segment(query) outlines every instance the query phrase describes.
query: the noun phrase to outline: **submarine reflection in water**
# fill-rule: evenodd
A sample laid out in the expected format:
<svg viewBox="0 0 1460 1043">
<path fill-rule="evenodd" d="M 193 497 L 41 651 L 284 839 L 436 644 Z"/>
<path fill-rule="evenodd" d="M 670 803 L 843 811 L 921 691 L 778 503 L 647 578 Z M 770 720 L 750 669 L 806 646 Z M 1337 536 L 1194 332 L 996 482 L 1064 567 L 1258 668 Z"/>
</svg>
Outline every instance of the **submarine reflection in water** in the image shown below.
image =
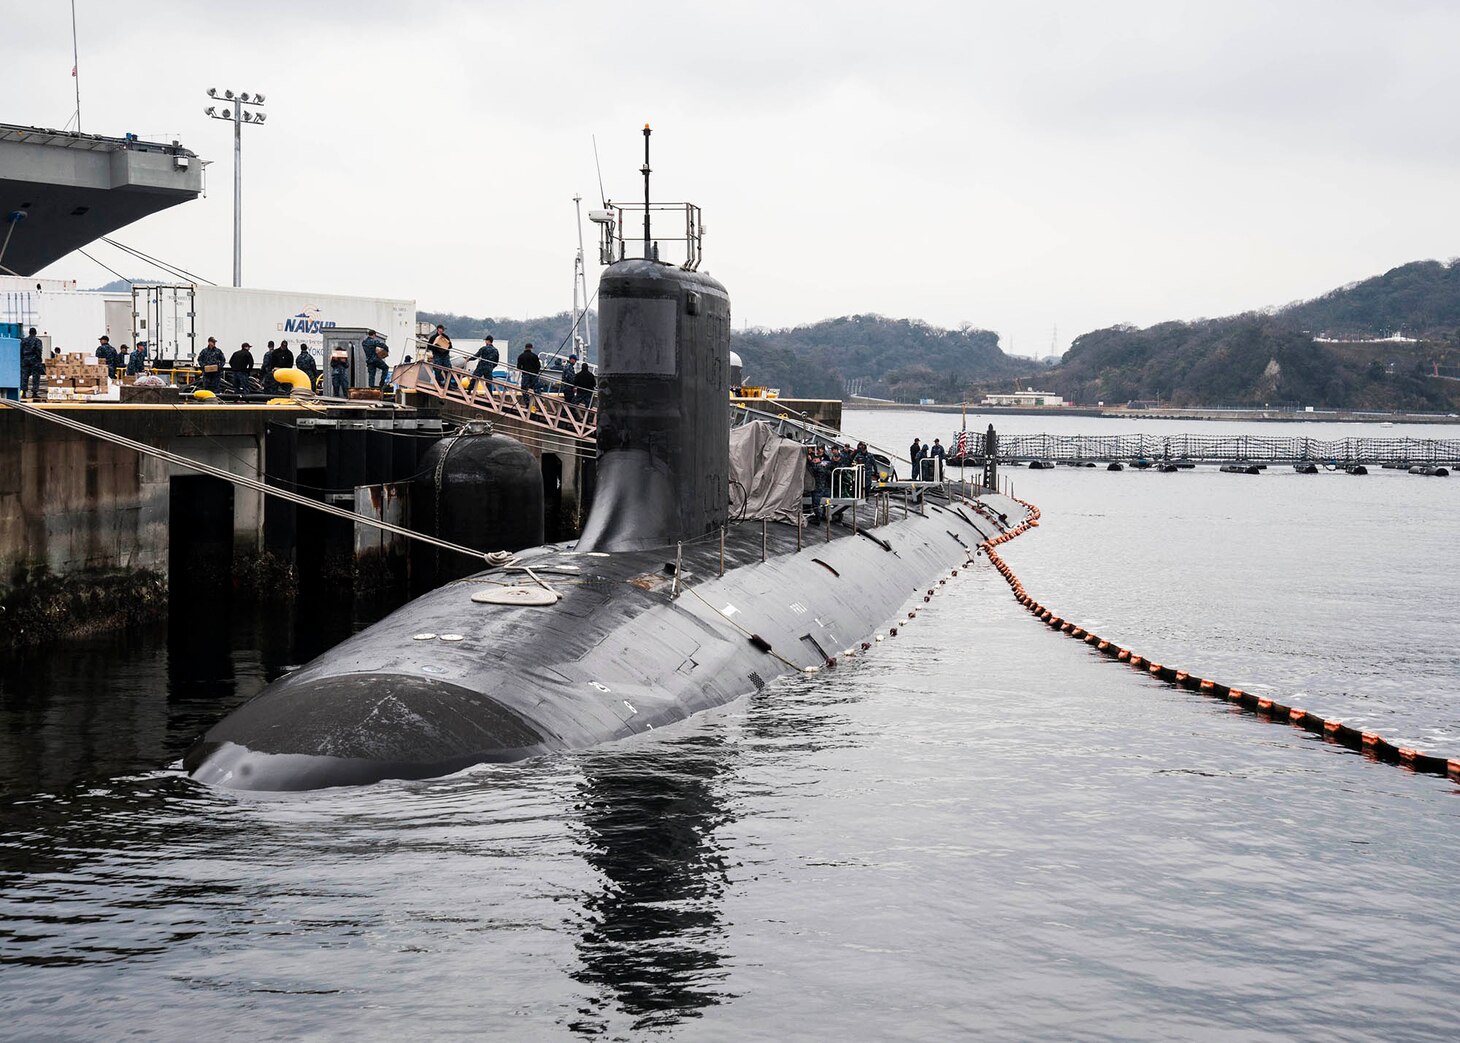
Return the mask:
<svg viewBox="0 0 1460 1043">
<path fill-rule="evenodd" d="M 718 535 L 729 522 L 729 297 L 721 284 L 703 273 L 636 258 L 609 265 L 600 281 L 600 386 L 598 484 L 591 514 L 578 544 L 526 549 L 509 563 L 428 593 L 271 686 L 207 732 L 184 760 L 198 780 L 236 788 L 287 790 L 439 776 L 479 763 L 513 760 L 617 739 L 665 725 L 759 689 L 776 674 L 816 667 L 870 636 L 920 590 L 969 560 L 978 542 L 1023 518 L 1024 507 L 1002 496 L 984 495 L 984 513 L 949 493 L 890 518 L 872 534 L 847 522 L 834 527 L 837 538 L 804 546 L 793 524 L 727 526 L 722 576 Z"/>
<path fill-rule="evenodd" d="M 583 858 L 603 876 L 603 887 L 585 898 L 589 920 L 577 945 L 582 964 L 574 977 L 601 992 L 594 1006 L 604 1007 L 614 1002 L 635 1021 L 634 1030 L 665 1028 L 726 999 L 721 902 L 727 882 L 727 866 L 714 834 L 732 818 L 717 787 L 735 750 L 720 738 L 693 734 L 663 747 L 602 751 L 585 757 L 580 795 Z"/>
</svg>

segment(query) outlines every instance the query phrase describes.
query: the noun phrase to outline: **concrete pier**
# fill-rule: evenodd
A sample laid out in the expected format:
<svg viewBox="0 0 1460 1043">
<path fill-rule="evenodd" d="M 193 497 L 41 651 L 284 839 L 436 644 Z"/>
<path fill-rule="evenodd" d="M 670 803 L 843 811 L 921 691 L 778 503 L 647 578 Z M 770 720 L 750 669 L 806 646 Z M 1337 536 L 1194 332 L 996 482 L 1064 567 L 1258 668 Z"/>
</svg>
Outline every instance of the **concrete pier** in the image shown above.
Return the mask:
<svg viewBox="0 0 1460 1043">
<path fill-rule="evenodd" d="M 404 573 L 402 538 L 345 519 L 300 520 L 309 510 L 104 440 L 10 408 L 0 411 L 0 569 L 0 607 L 10 614 L 8 643 L 32 639 L 15 633 L 22 617 L 33 627 L 49 624 L 58 632 L 86 630 L 93 601 L 160 611 L 154 597 L 134 598 L 128 591 L 166 590 L 176 576 L 209 577 L 235 587 L 253 582 L 276 589 L 294 580 L 301 566 L 323 571 L 325 578 L 352 585 L 360 562 Z M 236 404 L 167 406 L 55 404 L 40 406 L 101 429 L 247 478 L 269 482 L 375 518 L 400 523 L 405 515 L 396 481 L 408 478 L 442 422 L 410 408 L 314 404 L 309 407 Z M 96 598 L 101 589 L 115 591 L 115 599 Z"/>
</svg>

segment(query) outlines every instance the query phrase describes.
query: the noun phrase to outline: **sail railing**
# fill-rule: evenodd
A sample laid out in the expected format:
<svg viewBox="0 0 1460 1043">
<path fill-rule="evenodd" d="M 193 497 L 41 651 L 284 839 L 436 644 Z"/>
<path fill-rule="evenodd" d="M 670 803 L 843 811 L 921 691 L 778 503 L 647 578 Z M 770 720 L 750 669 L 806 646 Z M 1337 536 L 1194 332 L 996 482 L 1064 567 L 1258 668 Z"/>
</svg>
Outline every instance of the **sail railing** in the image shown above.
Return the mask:
<svg viewBox="0 0 1460 1043">
<path fill-rule="evenodd" d="M 661 260 L 661 246 L 665 247 L 663 262 L 674 263 L 687 270 L 696 270 L 701 262 L 703 227 L 700 207 L 687 202 L 643 203 L 617 203 L 609 200 L 603 213 L 607 219 L 593 218 L 601 229 L 600 264 L 607 265 L 627 259 Z M 653 226 L 658 229 L 647 239 L 639 234 L 640 227 L 646 230 L 651 218 L 657 218 Z M 683 261 L 676 259 L 682 253 Z"/>
<path fill-rule="evenodd" d="M 597 424 L 595 394 L 586 405 L 568 401 L 561 393 L 543 390 L 524 391 L 520 385 L 498 377 L 477 376 L 472 372 L 460 368 L 440 366 L 425 360 L 397 366 L 392 378 L 397 387 L 512 418 L 587 441 L 595 440 Z M 507 366 L 509 374 L 516 371 L 516 367 Z"/>
</svg>

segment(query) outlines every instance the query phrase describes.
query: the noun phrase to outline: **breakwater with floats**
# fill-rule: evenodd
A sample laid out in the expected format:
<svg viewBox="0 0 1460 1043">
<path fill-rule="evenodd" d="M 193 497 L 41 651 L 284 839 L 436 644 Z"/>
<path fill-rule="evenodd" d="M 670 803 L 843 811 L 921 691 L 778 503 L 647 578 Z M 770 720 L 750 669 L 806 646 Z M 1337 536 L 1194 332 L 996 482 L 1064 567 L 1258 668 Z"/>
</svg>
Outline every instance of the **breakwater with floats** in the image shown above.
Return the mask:
<svg viewBox="0 0 1460 1043">
<path fill-rule="evenodd" d="M 1038 526 L 1041 512 L 1034 504 L 1019 499 L 1030 514 L 1026 520 L 1008 531 L 984 540 L 979 546 L 992 566 L 1008 584 L 1016 600 L 1046 626 L 1088 646 L 1099 653 L 1176 688 L 1219 699 L 1266 722 L 1299 728 L 1374 760 L 1397 765 L 1416 772 L 1444 776 L 1460 784 L 1460 759 L 1434 755 L 1389 741 L 1375 732 L 1356 728 L 1291 705 L 1194 674 L 1186 670 L 1153 661 L 1125 647 L 1105 639 L 1057 613 L 1034 598 L 995 548 Z"/>
<path fill-rule="evenodd" d="M 1460 439 L 1366 437 L 1333 439 L 1249 435 L 1153 434 L 1101 435 L 1067 434 L 1036 434 L 994 435 L 992 430 L 971 437 L 968 464 L 981 466 L 990 455 L 1001 464 L 1055 464 L 1081 466 L 1117 465 L 1182 469 L 1200 464 L 1241 467 L 1292 466 L 1302 469 L 1348 470 L 1360 467 L 1378 467 L 1394 469 L 1449 470 L 1460 464 Z"/>
</svg>

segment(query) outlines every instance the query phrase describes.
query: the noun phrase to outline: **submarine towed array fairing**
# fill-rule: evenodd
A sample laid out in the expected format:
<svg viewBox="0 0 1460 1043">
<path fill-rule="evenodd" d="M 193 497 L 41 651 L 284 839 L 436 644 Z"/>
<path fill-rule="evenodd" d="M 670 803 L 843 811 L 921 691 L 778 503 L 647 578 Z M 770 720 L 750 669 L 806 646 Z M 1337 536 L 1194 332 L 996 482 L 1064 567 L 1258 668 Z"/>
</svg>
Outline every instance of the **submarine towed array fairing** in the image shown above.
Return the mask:
<svg viewBox="0 0 1460 1043">
<path fill-rule="evenodd" d="M 1024 519 L 1022 504 L 990 493 L 971 501 L 953 493 L 931 494 L 900 515 L 896 507 L 869 531 L 865 517 L 803 532 L 793 525 L 728 525 L 730 305 L 724 286 L 706 274 L 654 260 L 646 225 L 645 258 L 619 260 L 604 271 L 600 285 L 598 488 L 580 540 L 521 551 L 512 561 L 427 593 L 272 685 L 209 730 L 185 756 L 185 768 L 200 781 L 238 789 L 292 790 L 441 776 L 481 763 L 509 761 L 616 740 L 669 724 L 751 692 L 779 674 L 819 666 L 864 641 L 934 580 L 970 560 L 978 543 Z"/>
</svg>

